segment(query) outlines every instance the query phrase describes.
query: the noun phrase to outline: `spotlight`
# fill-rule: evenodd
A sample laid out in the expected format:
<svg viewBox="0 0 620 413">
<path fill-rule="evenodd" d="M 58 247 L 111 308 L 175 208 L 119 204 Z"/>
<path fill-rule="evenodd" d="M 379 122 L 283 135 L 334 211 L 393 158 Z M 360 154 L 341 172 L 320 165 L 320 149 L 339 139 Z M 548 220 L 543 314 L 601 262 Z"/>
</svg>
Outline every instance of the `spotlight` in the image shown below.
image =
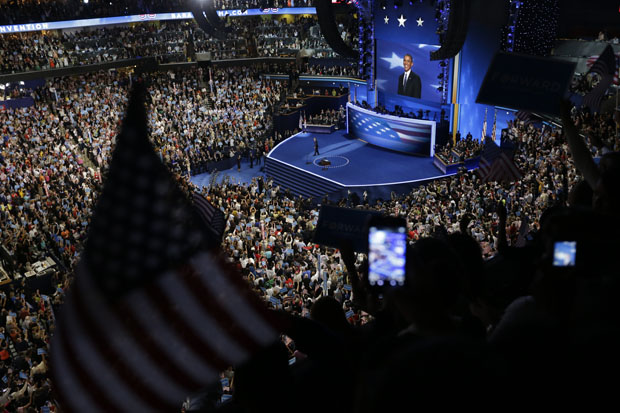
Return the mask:
<svg viewBox="0 0 620 413">
<path fill-rule="evenodd" d="M 387 1 L 385 0 L 380 0 L 380 3 L 379 3 L 382 10 L 385 10 L 387 5 Z"/>
<path fill-rule="evenodd" d="M 403 0 L 394 0 L 394 8 L 398 8 L 402 6 L 403 2 Z"/>
</svg>

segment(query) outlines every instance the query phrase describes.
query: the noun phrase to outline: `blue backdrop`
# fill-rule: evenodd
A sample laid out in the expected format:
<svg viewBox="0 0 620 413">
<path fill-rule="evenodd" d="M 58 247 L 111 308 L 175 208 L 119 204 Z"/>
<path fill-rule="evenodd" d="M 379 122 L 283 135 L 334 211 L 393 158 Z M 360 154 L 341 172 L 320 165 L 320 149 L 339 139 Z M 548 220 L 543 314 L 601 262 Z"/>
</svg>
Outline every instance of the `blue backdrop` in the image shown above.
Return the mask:
<svg viewBox="0 0 620 413">
<path fill-rule="evenodd" d="M 459 130 L 464 137 L 470 131 L 474 137 L 480 138 L 484 121 L 485 109 L 488 108 L 487 127 L 487 135 L 492 131 L 494 107 L 474 103 L 485 75 L 493 57 L 500 47 L 501 30 L 508 17 L 506 7 L 507 3 L 494 0 L 472 0 L 471 18 L 467 37 L 460 55 L 459 93 L 456 101 L 460 104 L 459 113 Z M 498 131 L 506 127 L 506 111 L 498 111 L 498 122 L 497 127 Z"/>
<path fill-rule="evenodd" d="M 441 72 L 441 68 L 438 61 L 431 61 L 429 55 L 431 51 L 437 50 L 440 47 L 436 45 L 408 43 L 406 44 L 381 40 L 377 40 L 376 65 L 376 84 L 379 91 L 393 94 L 397 93 L 399 76 L 403 73 L 403 59 L 405 54 L 410 54 L 413 59 L 413 65 L 411 70 L 420 77 L 422 86 L 421 95 L 421 99 L 436 102 L 441 102 L 441 93 L 436 90 L 440 85 L 437 77 Z"/>
<path fill-rule="evenodd" d="M 387 5 L 386 9 L 382 10 L 378 1 L 375 2 L 375 39 L 380 39 L 388 41 L 397 41 L 403 44 L 439 44 L 439 39 L 437 33 L 437 23 L 435 19 L 436 11 L 432 1 L 426 0 L 424 1 L 414 1 L 411 6 L 406 0 L 401 7 L 395 8 L 392 1 L 386 1 Z"/>
</svg>

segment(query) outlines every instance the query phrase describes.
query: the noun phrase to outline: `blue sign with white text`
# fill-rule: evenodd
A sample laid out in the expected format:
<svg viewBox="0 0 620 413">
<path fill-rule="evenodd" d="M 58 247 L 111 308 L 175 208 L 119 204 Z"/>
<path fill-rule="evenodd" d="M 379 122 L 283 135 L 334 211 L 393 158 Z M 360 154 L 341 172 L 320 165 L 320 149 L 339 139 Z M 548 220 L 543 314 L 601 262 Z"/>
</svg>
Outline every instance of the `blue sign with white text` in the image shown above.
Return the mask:
<svg viewBox="0 0 620 413">
<path fill-rule="evenodd" d="M 574 73 L 575 63 L 544 58 L 504 53 L 496 54 L 487 72 L 475 102 L 554 115 L 560 115 L 560 102 L 564 97 Z"/>
</svg>

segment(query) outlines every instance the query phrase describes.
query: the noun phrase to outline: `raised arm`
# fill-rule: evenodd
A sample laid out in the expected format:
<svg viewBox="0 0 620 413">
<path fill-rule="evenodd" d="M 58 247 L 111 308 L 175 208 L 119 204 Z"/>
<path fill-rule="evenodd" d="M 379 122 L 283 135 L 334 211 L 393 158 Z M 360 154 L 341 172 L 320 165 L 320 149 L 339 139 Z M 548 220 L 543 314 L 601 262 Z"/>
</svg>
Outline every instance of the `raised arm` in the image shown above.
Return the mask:
<svg viewBox="0 0 620 413">
<path fill-rule="evenodd" d="M 594 189 L 600 176 L 599 170 L 591 155 L 590 151 L 586 144 L 579 134 L 577 129 L 570 115 L 570 103 L 564 100 L 561 105 L 563 131 L 566 138 L 573 161 L 577 169 L 582 175 L 591 188 Z"/>
</svg>

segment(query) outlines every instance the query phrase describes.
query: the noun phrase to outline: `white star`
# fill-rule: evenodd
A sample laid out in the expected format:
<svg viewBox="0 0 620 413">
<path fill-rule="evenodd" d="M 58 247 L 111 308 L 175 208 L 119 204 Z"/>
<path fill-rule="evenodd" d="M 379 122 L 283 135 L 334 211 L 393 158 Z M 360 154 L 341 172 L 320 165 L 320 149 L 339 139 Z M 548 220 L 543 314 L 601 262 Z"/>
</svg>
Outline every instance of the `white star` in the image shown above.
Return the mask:
<svg viewBox="0 0 620 413">
<path fill-rule="evenodd" d="M 392 69 L 397 67 L 401 67 L 402 65 L 403 58 L 399 57 L 396 53 L 392 52 L 392 56 L 389 58 L 382 57 L 381 59 L 386 61 L 390 64 L 390 68 L 388 69 Z"/>
<path fill-rule="evenodd" d="M 416 21 L 419 27 L 422 26 L 423 26 L 424 21 L 423 21 L 421 17 L 418 17 L 420 18 Z"/>
<path fill-rule="evenodd" d="M 385 24 L 388 24 L 389 22 L 389 17 L 387 16 L 385 16 L 384 20 Z"/>
<path fill-rule="evenodd" d="M 398 19 L 397 19 L 399 23 L 399 26 L 397 27 L 405 27 L 405 22 L 407 19 L 401 14 L 400 18 Z"/>
</svg>

